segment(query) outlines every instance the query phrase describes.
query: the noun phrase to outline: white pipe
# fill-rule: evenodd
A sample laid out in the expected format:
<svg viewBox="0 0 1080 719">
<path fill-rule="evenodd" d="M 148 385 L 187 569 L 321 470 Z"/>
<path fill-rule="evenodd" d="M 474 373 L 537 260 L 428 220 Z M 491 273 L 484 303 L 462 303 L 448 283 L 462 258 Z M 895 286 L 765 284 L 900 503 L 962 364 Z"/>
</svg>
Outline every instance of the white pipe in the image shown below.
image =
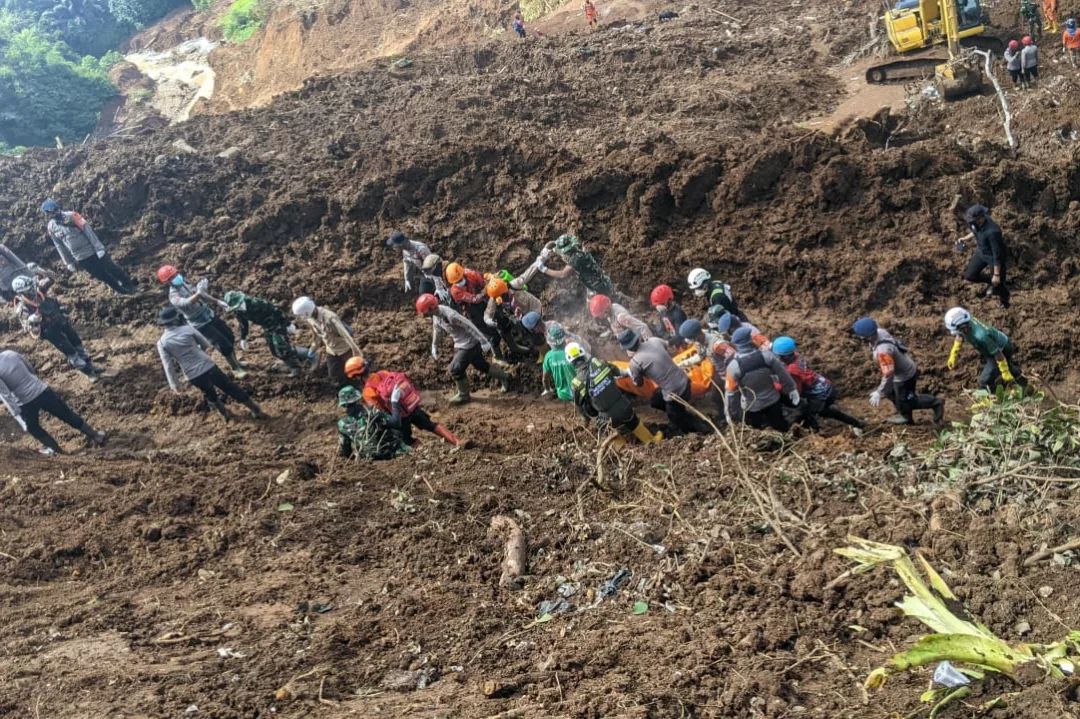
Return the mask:
<svg viewBox="0 0 1080 719">
<path fill-rule="evenodd" d="M 992 56 L 990 52 L 976 49 L 975 53 L 984 57 L 985 63 L 985 73 L 989 78 L 994 86 L 1002 107 L 1004 115 L 1004 128 L 1007 140 L 1010 147 L 1016 149 L 1017 143 L 1011 131 L 1011 115 L 1005 94 L 995 76 L 992 72 L 991 63 Z"/>
</svg>

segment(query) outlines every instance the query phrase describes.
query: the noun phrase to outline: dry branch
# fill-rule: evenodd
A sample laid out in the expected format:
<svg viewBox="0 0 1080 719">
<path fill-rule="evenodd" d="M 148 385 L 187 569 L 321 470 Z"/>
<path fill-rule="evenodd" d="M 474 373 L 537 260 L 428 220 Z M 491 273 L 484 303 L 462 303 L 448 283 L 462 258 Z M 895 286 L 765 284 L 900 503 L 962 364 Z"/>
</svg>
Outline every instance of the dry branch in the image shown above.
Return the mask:
<svg viewBox="0 0 1080 719">
<path fill-rule="evenodd" d="M 524 574 L 526 563 L 526 544 L 523 532 L 517 522 L 504 515 L 497 515 L 491 519 L 490 530 L 491 534 L 506 532 L 505 553 L 503 565 L 503 571 L 499 582 L 500 586 L 509 586 L 518 578 Z"/>
</svg>

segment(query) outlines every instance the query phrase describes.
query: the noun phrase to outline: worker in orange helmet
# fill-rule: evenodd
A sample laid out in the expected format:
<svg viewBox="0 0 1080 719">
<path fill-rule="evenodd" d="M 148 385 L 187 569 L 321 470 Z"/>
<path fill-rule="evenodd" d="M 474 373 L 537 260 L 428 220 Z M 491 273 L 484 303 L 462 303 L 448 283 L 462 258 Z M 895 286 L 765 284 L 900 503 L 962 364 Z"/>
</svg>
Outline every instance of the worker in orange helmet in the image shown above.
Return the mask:
<svg viewBox="0 0 1080 719">
<path fill-rule="evenodd" d="M 513 288 L 521 278 L 513 278 L 509 284 L 502 276 L 494 275 L 487 282 L 485 289 L 488 300 L 483 319 L 485 326 L 497 332 L 499 337 L 505 346 L 503 357 L 514 362 L 536 357 L 535 347 L 529 332 L 522 325 L 522 318 L 531 313 L 542 314 L 542 302 L 522 287 L 518 289 Z"/>
<path fill-rule="evenodd" d="M 458 262 L 451 262 L 444 268 L 444 277 L 449 287 L 450 297 L 457 310 L 463 314 L 475 325 L 487 335 L 492 344 L 496 358 L 501 356 L 498 332 L 485 323 L 484 316 L 489 299 L 485 291 L 487 280 L 480 272 L 466 267 Z"/>
<path fill-rule="evenodd" d="M 366 403 L 389 414 L 392 418 L 388 426 L 400 429 L 406 443 L 412 446 L 415 441 L 412 435 L 412 426 L 435 434 L 454 446 L 462 445 L 461 440 L 446 427 L 433 421 L 422 407 L 420 393 L 406 373 L 381 370 L 372 373 L 363 385 L 362 395 Z"/>
<path fill-rule="evenodd" d="M 607 321 L 611 336 L 616 337 L 626 329 L 632 330 L 638 334 L 642 340 L 647 340 L 653 337 L 653 333 L 646 323 L 634 316 L 622 305 L 613 302 L 607 295 L 597 294 L 592 297 L 589 302 L 589 312 L 594 319 Z"/>
</svg>

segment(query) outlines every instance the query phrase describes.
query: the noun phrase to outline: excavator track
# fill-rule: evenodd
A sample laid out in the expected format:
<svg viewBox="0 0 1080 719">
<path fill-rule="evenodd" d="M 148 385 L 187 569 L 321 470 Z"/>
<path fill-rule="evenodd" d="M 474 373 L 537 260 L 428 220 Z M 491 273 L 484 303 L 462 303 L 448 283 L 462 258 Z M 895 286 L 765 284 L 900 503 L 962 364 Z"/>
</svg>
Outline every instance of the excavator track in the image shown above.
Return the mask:
<svg viewBox="0 0 1080 719">
<path fill-rule="evenodd" d="M 866 80 L 868 84 L 898 83 L 933 78 L 938 65 L 948 61 L 948 54 L 946 50 L 939 48 L 921 51 L 913 56 L 872 66 L 866 70 Z M 1000 55 L 1004 48 L 1003 42 L 994 36 L 982 35 L 963 39 L 960 44 L 964 47 L 970 47 Z"/>
</svg>

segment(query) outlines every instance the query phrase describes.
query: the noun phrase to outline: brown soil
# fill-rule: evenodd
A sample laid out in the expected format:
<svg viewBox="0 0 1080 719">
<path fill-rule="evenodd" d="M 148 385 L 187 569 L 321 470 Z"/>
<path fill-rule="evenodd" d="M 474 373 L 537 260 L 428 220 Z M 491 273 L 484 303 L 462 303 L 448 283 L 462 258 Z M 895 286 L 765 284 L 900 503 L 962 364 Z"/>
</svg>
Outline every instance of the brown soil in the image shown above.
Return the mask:
<svg viewBox="0 0 1080 719">
<path fill-rule="evenodd" d="M 1068 493 L 1049 493 L 1039 507 L 968 508 L 922 498 L 912 476 L 879 469 L 900 443 L 916 451 L 933 441 L 929 427 L 805 437 L 782 449 L 739 444 L 743 465 L 798 518 L 791 551 L 753 508 L 718 440 L 687 437 L 621 453 L 610 494 L 591 487 L 596 441 L 567 409 L 521 395 L 488 394 L 462 410 L 445 404 L 445 365 L 427 357 L 429 325 L 416 318 L 382 238 L 396 226 L 477 267 L 516 266 L 563 230 L 577 231 L 633 299 L 661 280 L 682 289 L 685 271 L 701 263 L 731 282 L 744 307 L 771 333 L 792 333 L 848 395 L 847 406 L 878 420 L 861 399 L 876 380 L 868 359 L 844 331 L 854 317 L 872 311 L 912 345 L 929 388 L 947 393 L 953 418 L 966 413 L 959 389 L 974 384 L 972 356 L 959 374 L 945 373 L 941 312 L 961 300 L 1014 335 L 1026 369 L 1071 392 L 1078 385 L 1070 358 L 1077 322 L 1077 170 L 1067 154 L 1040 151 L 1038 123 L 1020 128 L 1033 153 L 1003 150 L 990 96 L 857 123 L 830 137 L 795 126 L 834 109 L 841 85 L 787 33 L 772 32 L 767 16 L 797 22 L 806 9 L 781 2 L 739 15 L 761 20 L 734 43 L 721 17 L 512 43 L 496 42 L 417 55 L 410 66 L 314 80 L 263 109 L 203 117 L 150 135 L 0 160 L 0 217 L 7 242 L 28 259 L 53 260 L 36 207 L 49 194 L 91 217 L 115 255 L 148 283 L 138 297 L 117 300 L 79 274 L 62 282 L 61 297 L 114 378 L 90 388 L 46 347 L 9 335 L 63 394 L 113 437 L 105 450 L 82 450 L 69 430 L 57 430 L 71 456 L 41 459 L 7 418 L 0 485 L 0 598 L 7 609 L 0 633 L 0 713 L 14 717 L 170 716 L 665 717 L 875 717 L 905 715 L 915 707 L 926 676 L 899 677 L 869 697 L 859 687 L 867 671 L 921 632 L 891 606 L 902 590 L 882 573 L 824 588 L 846 565 L 830 553 L 848 533 L 924 549 L 989 628 L 1009 638 L 1023 619 L 1031 641 L 1054 640 L 1080 620 L 1074 568 L 1020 564 L 1042 542 L 1058 544 L 1076 533 L 1076 509 Z M 261 342 L 252 349 L 249 386 L 275 418 L 223 427 L 191 393 L 176 398 L 164 389 L 149 318 L 164 300 L 151 275 L 166 260 L 220 288 L 240 287 L 284 303 L 306 291 L 342 313 L 381 364 L 408 370 L 427 389 L 426 406 L 476 446 L 456 453 L 429 436 L 414 454 L 391 463 L 351 464 L 334 458 L 333 393 L 317 377 L 289 383 L 275 377 Z M 950 248 L 958 229 L 948 207 L 955 193 L 991 205 L 1016 253 L 1016 305 L 1008 314 L 978 300 L 958 276 L 965 259 Z M 578 585 L 577 606 L 622 566 L 634 575 L 618 595 L 587 609 L 535 625 L 536 607 L 566 581 Z M 528 541 L 528 573 L 519 589 L 499 587 L 504 537 L 488 534 L 496 514 L 517 520 Z M 993 717 L 1078 716 L 1070 697 L 1037 685 L 1023 690 Z M 539 286 L 571 325 L 585 325 L 571 285 Z M 843 55 L 863 43 L 861 22 L 828 43 Z M 812 9 L 835 28 L 866 9 Z M 854 484 L 830 480 L 859 466 L 876 468 Z M 884 147 L 900 124 L 916 131 Z M 636 600 L 649 602 L 648 614 L 631 614 Z M 975 717 L 976 700 L 953 715 Z"/>
</svg>

